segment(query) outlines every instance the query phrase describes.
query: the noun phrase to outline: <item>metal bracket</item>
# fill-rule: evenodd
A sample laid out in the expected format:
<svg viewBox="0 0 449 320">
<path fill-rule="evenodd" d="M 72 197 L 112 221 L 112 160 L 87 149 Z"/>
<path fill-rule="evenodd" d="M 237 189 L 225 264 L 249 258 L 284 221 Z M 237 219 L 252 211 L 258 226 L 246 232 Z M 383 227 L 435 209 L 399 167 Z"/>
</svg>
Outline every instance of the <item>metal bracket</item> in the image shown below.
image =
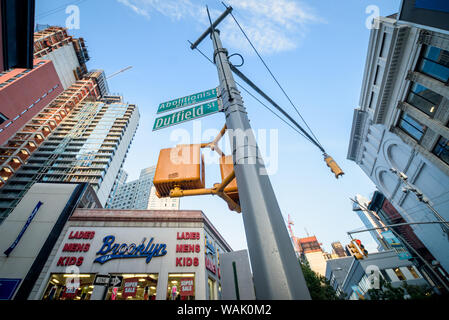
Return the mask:
<svg viewBox="0 0 449 320">
<path fill-rule="evenodd" d="M 239 213 L 241 213 L 240 205 L 230 198 L 224 191 L 227 186 L 235 177 L 235 171 L 233 170 L 229 175 L 225 177 L 221 183 L 215 183 L 212 188 L 207 188 L 188 190 L 184 190 L 178 185 L 170 190 L 170 197 L 173 198 L 188 196 L 209 195 L 217 195 L 227 202 L 230 209 Z M 221 157 L 225 157 L 225 155 L 222 151 L 217 144 L 219 140 L 223 137 L 227 130 L 227 126 L 225 125 L 215 139 L 210 142 L 201 144 L 201 148 L 209 148 L 213 151 L 217 152 Z"/>
</svg>

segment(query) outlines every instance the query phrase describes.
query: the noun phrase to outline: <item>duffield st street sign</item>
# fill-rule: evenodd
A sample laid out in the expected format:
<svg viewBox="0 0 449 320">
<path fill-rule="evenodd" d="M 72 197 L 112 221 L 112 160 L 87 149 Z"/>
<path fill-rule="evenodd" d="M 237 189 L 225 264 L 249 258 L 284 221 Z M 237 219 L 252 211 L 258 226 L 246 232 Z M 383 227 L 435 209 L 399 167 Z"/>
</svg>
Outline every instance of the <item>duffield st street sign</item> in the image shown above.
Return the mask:
<svg viewBox="0 0 449 320">
<path fill-rule="evenodd" d="M 179 124 L 188 121 L 196 119 L 219 112 L 220 108 L 218 101 L 219 100 L 215 100 L 210 102 L 190 108 L 179 111 L 156 119 L 153 127 L 153 131 L 159 130 L 170 126 Z"/>
<path fill-rule="evenodd" d="M 157 113 L 162 113 L 184 107 L 193 105 L 215 99 L 217 98 L 217 88 L 216 88 L 194 94 L 166 102 L 162 103 L 159 105 Z"/>
</svg>

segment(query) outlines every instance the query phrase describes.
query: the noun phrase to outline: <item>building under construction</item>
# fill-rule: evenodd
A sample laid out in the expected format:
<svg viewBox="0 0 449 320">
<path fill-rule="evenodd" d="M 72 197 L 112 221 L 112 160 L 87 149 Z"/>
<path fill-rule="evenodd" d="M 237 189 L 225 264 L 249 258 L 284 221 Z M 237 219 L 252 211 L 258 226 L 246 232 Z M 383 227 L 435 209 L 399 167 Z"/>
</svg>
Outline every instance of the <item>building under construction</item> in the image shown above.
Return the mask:
<svg viewBox="0 0 449 320">
<path fill-rule="evenodd" d="M 83 38 L 74 38 L 67 33 L 67 29 L 65 28 L 53 26 L 48 26 L 44 30 L 34 32 L 34 55 L 35 59 L 51 60 L 54 64 L 57 73 L 65 89 L 69 88 L 75 81 L 80 80 L 88 73 L 86 64 L 90 59 L 85 42 Z"/>
<path fill-rule="evenodd" d="M 0 222 L 4 220 L 30 187 L 36 182 L 90 182 L 97 193 L 100 202 L 104 206 L 116 180 L 117 175 L 125 159 L 130 144 L 138 126 L 139 114 L 136 105 L 124 103 L 121 97 L 115 97 L 101 96 L 98 86 L 98 78 L 88 77 L 78 81 L 46 107 L 31 120 L 4 145 L 0 149 Z"/>
</svg>

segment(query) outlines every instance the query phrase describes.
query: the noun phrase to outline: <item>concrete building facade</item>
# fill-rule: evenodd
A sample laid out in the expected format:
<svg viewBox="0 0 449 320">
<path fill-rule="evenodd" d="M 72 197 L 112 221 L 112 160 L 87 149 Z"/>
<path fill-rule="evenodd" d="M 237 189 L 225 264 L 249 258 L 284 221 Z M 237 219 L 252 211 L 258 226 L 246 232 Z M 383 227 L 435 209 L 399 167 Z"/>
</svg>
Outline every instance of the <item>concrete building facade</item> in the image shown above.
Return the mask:
<svg viewBox="0 0 449 320">
<path fill-rule="evenodd" d="M 389 170 L 393 168 L 406 174 L 410 183 L 422 191 L 445 221 L 449 220 L 449 133 L 448 123 L 449 117 L 449 35 L 447 31 L 399 21 L 394 16 L 378 18 L 379 29 L 372 29 L 370 39 L 359 107 L 355 110 L 348 152 L 348 159 L 355 161 L 393 205 L 407 222 L 438 221 L 432 211 L 411 192 L 402 192 L 403 182 Z M 449 271 L 449 240 L 438 224 L 432 225 L 412 225 L 413 231 L 445 270 Z"/>
<path fill-rule="evenodd" d="M 220 257 L 223 253 L 232 251 L 231 248 L 201 211 L 181 211 L 177 212 L 138 210 L 77 209 L 66 224 L 44 268 L 29 297 L 30 300 L 215 300 L 221 299 L 223 277 L 220 270 Z M 95 284 L 96 275 L 119 276 L 123 281 L 115 287 Z M 117 252 L 110 251 L 113 243 L 123 247 Z M 71 270 L 77 270 L 77 279 L 70 279 Z M 84 250 L 74 250 L 74 245 L 82 245 Z M 154 251 L 150 258 L 148 254 Z M 121 250 L 126 246 L 128 250 Z M 73 286 L 71 280 L 75 280 Z"/>
<path fill-rule="evenodd" d="M 46 60 L 51 60 L 61 81 L 64 90 L 68 89 L 72 84 L 81 79 L 87 72 L 86 62 L 90 61 L 90 58 L 83 38 L 74 38 L 69 35 L 66 28 L 51 26 L 47 26 L 49 27 L 34 33 L 34 54 L 35 58 Z"/>
<path fill-rule="evenodd" d="M 226 281 L 222 281 L 222 296 L 223 300 L 256 300 L 253 279 L 247 250 L 240 250 L 238 251 L 228 252 L 220 254 L 220 262 L 221 274 Z"/>
<path fill-rule="evenodd" d="M 64 90 L 52 62 L 43 60 L 35 60 L 33 69 L 12 69 L 0 73 L 0 145 L 2 145 L 54 99 Z"/>
<path fill-rule="evenodd" d="M 40 272 L 44 270 L 44 266 L 66 222 L 77 207 L 88 208 L 101 207 L 94 192 L 87 184 L 53 183 L 36 183 L 28 191 L 9 217 L 0 226 L 0 243 L 2 250 L 0 257 L 0 283 L 1 289 L 0 300 L 10 300 L 15 299 L 26 300 L 37 280 Z"/>
<path fill-rule="evenodd" d="M 337 293 L 349 300 L 369 299 L 368 289 L 380 289 L 380 280 L 381 278 L 395 287 L 400 287 L 404 281 L 410 285 L 425 286 L 429 286 L 428 282 L 411 262 L 407 260 L 400 260 L 395 251 L 391 250 L 372 254 L 361 260 L 351 257 L 327 261 L 326 278 L 330 280 L 332 285 Z"/>
</svg>

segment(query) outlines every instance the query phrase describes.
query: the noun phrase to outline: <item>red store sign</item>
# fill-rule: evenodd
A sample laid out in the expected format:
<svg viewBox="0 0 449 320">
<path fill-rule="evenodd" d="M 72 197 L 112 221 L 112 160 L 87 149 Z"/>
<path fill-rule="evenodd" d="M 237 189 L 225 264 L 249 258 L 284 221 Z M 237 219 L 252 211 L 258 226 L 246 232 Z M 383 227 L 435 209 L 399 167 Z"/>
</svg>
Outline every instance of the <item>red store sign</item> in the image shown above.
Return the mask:
<svg viewBox="0 0 449 320">
<path fill-rule="evenodd" d="M 188 240 L 193 241 L 191 240 L 200 241 L 200 232 L 177 232 L 177 240 L 182 243 L 176 243 L 176 253 L 180 254 L 187 253 L 194 253 L 198 254 L 201 252 L 201 248 L 200 244 L 185 243 L 182 241 Z M 179 256 L 175 257 L 176 261 L 175 267 L 188 267 L 192 266 L 196 267 L 199 266 L 199 258 L 196 256 L 188 256 L 182 255 L 184 256 Z"/>
<path fill-rule="evenodd" d="M 80 253 L 88 252 L 90 248 L 90 243 L 83 243 L 77 242 L 75 243 L 65 243 L 62 252 L 76 253 Z M 75 265 L 77 266 L 81 266 L 84 260 L 84 257 L 62 256 L 58 258 L 57 266 L 71 266 Z M 92 240 L 95 235 L 95 231 L 71 231 L 68 237 L 69 240 Z"/>
</svg>

